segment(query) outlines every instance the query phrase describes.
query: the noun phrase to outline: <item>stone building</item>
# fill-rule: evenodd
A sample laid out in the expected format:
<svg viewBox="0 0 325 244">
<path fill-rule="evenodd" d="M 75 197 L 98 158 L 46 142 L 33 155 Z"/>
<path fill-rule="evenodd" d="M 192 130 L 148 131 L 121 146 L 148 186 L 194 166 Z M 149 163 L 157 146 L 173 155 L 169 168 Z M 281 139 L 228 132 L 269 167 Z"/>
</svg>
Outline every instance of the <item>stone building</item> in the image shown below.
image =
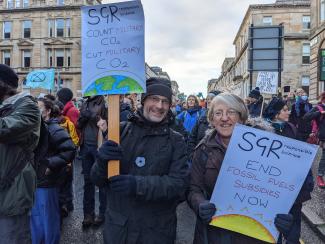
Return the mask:
<svg viewBox="0 0 325 244">
<path fill-rule="evenodd" d="M 9 65 L 15 69 L 18 74 L 21 82 L 23 81 L 28 73 L 34 69 L 40 69 L 55 68 L 56 72 L 56 79 L 59 73 L 61 83 L 56 86 L 71 88 L 77 96 L 77 91 L 80 91 L 81 69 L 81 49 L 80 45 L 81 27 L 81 14 L 80 7 L 84 5 L 98 4 L 100 0 L 46 0 L 42 1 L 20 0 L 4 0 L 0 2 L 0 27 L 1 31 L 0 48 L 0 56 L 1 62 Z M 31 91 L 36 94 L 41 91 Z"/>
<path fill-rule="evenodd" d="M 100 4 L 101 0 L 39 0 L 35 1 L 27 0 L 0 0 L 0 61 L 12 67 L 18 74 L 21 85 L 20 89 L 29 90 L 23 83 L 28 73 L 35 69 L 42 69 L 55 68 L 56 74 L 56 90 L 60 87 L 68 87 L 74 91 L 75 96 L 81 96 L 81 6 L 87 5 Z M 146 63 L 146 77 L 158 76 Z M 40 93 L 48 93 L 49 91 L 39 89 L 31 90 L 31 94 L 36 95 Z"/>
<path fill-rule="evenodd" d="M 179 93 L 179 87 L 177 82 L 173 80 L 170 79 L 170 77 L 167 72 L 163 71 L 161 67 L 156 66 L 152 66 L 151 69 L 152 70 L 156 73 L 158 77 L 164 78 L 171 81 L 172 90 L 174 95 L 174 96 L 178 97 L 177 96 Z"/>
<path fill-rule="evenodd" d="M 310 39 L 311 53 L 310 62 L 311 60 L 310 75 L 311 80 L 310 83 L 310 97 L 315 100 L 318 100 L 319 95 L 325 90 L 324 81 L 325 81 L 324 77 L 321 73 L 322 69 L 325 71 L 325 68 L 320 68 L 320 62 L 324 59 L 325 55 L 322 55 L 322 50 L 325 50 L 325 0 L 311 0 L 311 28 Z"/>
<path fill-rule="evenodd" d="M 242 97 L 246 97 L 250 89 L 250 75 L 248 71 L 248 34 L 251 23 L 255 26 L 272 25 L 278 25 L 282 24 L 284 27 L 284 44 L 282 82 L 280 91 L 284 94 L 293 91 L 297 88 L 303 86 L 308 92 L 309 88 L 309 71 L 310 47 L 309 43 L 310 25 L 310 1 L 302 0 L 278 0 L 273 4 L 262 4 L 250 5 L 246 13 L 233 42 L 235 49 L 235 56 L 230 65 L 227 57 L 222 65 L 227 67 L 227 70 L 223 66 L 221 76 L 217 79 L 219 84 L 213 87 L 219 87 L 224 90 L 228 90 Z M 255 85 L 257 76 L 257 72 L 253 72 L 253 88 Z"/>
</svg>

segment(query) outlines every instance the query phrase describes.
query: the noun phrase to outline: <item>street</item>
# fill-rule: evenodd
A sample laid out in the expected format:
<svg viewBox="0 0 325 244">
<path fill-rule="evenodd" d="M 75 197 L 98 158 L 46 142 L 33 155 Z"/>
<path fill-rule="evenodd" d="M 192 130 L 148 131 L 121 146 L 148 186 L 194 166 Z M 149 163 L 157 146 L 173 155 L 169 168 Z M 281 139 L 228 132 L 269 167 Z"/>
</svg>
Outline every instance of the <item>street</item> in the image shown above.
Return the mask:
<svg viewBox="0 0 325 244">
<path fill-rule="evenodd" d="M 83 219 L 82 201 L 83 195 L 83 177 L 81 173 L 81 162 L 77 160 L 75 164 L 74 173 L 74 193 L 75 199 L 74 203 L 75 209 L 68 217 L 64 219 L 62 229 L 61 244 L 75 244 L 79 243 L 88 244 L 99 244 L 103 243 L 102 236 L 102 227 L 96 228 L 92 227 L 86 230 L 82 230 L 81 223 Z M 187 244 L 192 243 L 194 233 L 195 217 L 192 211 L 185 202 L 178 206 L 178 227 L 176 244 Z M 310 207 L 319 215 L 325 218 L 325 212 L 322 206 L 325 204 L 325 192 L 315 187 L 312 200 L 305 204 Z M 306 244 L 319 244 L 324 243 L 321 240 L 305 221 L 303 219 L 302 228 L 302 234 L 301 239 Z M 314 165 L 313 169 L 314 175 L 317 167 Z M 98 211 L 98 202 L 97 200 L 96 205 Z M 98 191 L 96 197 L 98 198 Z"/>
</svg>

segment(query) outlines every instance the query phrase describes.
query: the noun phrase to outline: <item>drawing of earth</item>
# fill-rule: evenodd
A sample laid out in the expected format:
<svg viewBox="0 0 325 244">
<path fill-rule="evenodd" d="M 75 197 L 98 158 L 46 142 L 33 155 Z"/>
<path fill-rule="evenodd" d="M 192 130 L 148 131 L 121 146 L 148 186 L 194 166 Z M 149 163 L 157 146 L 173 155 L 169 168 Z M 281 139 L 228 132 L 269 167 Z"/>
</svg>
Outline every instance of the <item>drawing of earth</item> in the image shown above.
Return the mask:
<svg viewBox="0 0 325 244">
<path fill-rule="evenodd" d="M 137 93 L 143 93 L 144 91 L 137 81 L 129 77 L 121 75 L 111 75 L 113 76 L 108 76 L 102 77 L 96 80 L 91 84 L 89 85 L 84 94 L 84 96 L 102 95 L 111 94 L 116 94 Z"/>
</svg>

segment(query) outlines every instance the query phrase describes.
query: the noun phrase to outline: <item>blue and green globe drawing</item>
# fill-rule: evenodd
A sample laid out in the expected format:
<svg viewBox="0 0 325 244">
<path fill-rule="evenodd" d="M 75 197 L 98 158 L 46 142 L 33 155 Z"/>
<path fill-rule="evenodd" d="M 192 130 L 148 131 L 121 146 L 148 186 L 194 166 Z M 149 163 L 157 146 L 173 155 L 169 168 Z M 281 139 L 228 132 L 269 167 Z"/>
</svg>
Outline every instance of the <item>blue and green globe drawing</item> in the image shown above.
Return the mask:
<svg viewBox="0 0 325 244">
<path fill-rule="evenodd" d="M 96 79 L 94 82 L 89 85 L 84 94 L 84 96 L 102 95 L 111 94 L 116 94 L 137 93 L 143 93 L 144 91 L 137 81 L 129 77 L 121 75 L 110 75 L 112 76 L 107 76 Z"/>
</svg>

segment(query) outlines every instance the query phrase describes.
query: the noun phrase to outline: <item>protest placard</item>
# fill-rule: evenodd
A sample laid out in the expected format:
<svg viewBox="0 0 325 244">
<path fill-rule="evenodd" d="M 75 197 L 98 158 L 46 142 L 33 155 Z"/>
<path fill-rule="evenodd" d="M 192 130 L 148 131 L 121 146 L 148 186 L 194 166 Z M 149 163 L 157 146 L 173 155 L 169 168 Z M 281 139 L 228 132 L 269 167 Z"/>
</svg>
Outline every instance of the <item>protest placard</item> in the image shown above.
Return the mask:
<svg viewBox="0 0 325 244">
<path fill-rule="evenodd" d="M 267 72 L 263 71 L 265 72 L 258 72 L 258 74 L 256 82 L 256 87 L 259 87 L 261 93 L 268 94 L 277 94 L 278 80 L 278 72 Z"/>
<path fill-rule="evenodd" d="M 226 152 L 218 178 L 210 201 L 216 205 L 217 210 L 210 224 L 219 227 L 237 232 L 271 243 L 275 243 L 279 235 L 274 223 L 275 216 L 279 213 L 288 213 L 297 197 L 314 159 L 318 148 L 317 146 L 291 139 L 268 132 L 241 125 L 236 125 Z"/>
<path fill-rule="evenodd" d="M 41 70 L 36 70 L 29 72 L 26 78 L 26 86 L 30 87 L 31 88 L 41 88 L 49 90 L 54 90 L 54 86 L 55 70 L 53 69 L 39 69 Z"/>
<path fill-rule="evenodd" d="M 127 1 L 129 2 L 114 3 L 110 4 L 89 6 L 82 7 L 82 92 L 85 96 L 114 94 L 139 93 L 145 92 L 145 71 L 144 48 L 144 16 L 141 1 Z"/>
</svg>

